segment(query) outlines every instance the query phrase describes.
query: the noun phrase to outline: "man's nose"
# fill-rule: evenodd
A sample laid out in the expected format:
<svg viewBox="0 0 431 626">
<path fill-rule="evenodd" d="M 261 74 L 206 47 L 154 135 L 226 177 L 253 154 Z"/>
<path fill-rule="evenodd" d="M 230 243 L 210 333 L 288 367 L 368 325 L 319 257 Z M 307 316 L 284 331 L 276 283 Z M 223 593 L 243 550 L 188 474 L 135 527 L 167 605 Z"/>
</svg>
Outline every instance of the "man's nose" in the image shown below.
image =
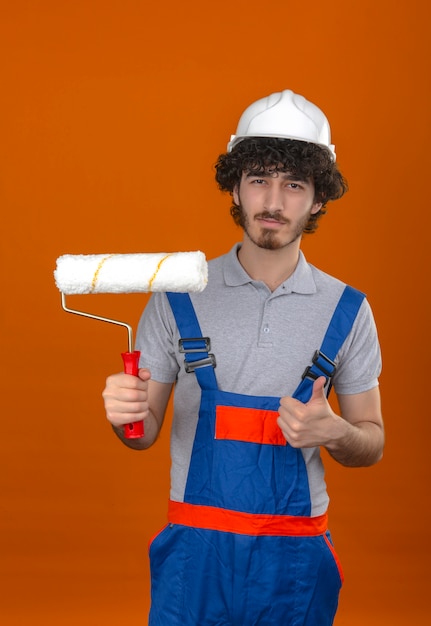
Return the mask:
<svg viewBox="0 0 431 626">
<path fill-rule="evenodd" d="M 278 185 L 269 185 L 265 198 L 265 209 L 272 211 L 282 210 L 283 206 L 282 196 L 282 192 Z"/>
</svg>

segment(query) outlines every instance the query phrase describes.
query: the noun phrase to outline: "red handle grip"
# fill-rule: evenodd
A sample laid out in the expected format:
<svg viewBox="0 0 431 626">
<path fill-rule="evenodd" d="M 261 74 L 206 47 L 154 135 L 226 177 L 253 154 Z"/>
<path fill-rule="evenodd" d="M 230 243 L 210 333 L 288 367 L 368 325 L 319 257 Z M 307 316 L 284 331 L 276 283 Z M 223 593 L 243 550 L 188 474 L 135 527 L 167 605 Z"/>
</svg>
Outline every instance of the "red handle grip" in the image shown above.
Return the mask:
<svg viewBox="0 0 431 626">
<path fill-rule="evenodd" d="M 136 376 L 138 375 L 139 365 L 140 351 L 134 351 L 132 352 L 125 352 L 121 354 L 124 365 L 124 373 L 129 374 Z M 137 422 L 124 425 L 124 436 L 129 439 L 139 438 L 144 436 L 144 424 L 142 420 Z"/>
</svg>

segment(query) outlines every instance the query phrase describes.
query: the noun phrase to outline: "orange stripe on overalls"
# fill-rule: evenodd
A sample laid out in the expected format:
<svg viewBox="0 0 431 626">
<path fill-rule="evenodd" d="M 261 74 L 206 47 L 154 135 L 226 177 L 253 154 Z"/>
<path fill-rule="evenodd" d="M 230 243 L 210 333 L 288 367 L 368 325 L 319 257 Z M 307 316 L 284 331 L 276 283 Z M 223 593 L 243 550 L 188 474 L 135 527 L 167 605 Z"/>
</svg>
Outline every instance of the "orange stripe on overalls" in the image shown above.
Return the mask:
<svg viewBox="0 0 431 626">
<path fill-rule="evenodd" d="M 197 528 L 250 535 L 269 536 L 314 536 L 321 535 L 326 532 L 328 519 L 326 513 L 316 517 L 309 517 L 278 515 L 253 514 L 214 507 L 171 501 L 169 502 L 168 517 L 169 523 L 185 525 Z"/>
</svg>

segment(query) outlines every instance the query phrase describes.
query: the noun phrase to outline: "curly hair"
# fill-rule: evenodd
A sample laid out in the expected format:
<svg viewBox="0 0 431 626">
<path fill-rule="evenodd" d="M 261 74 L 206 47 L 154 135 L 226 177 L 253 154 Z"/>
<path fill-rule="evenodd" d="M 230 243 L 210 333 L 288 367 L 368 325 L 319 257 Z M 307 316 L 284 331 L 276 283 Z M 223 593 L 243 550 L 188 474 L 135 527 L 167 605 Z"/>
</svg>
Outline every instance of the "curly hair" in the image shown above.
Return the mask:
<svg viewBox="0 0 431 626">
<path fill-rule="evenodd" d="M 265 172 L 288 172 L 302 180 L 313 180 L 315 191 L 314 202 L 323 204 L 321 208 L 316 214 L 311 215 L 303 233 L 311 234 L 316 231 L 319 218 L 326 213 L 325 209 L 327 202 L 341 198 L 348 189 L 347 182 L 342 175 L 328 150 L 316 144 L 292 139 L 270 138 L 246 138 L 238 143 L 231 152 L 220 155 L 215 165 L 216 173 L 215 178 L 218 186 L 221 191 L 229 192 L 232 197 L 234 188 L 239 185 L 244 172 L 257 174 Z M 240 207 L 234 202 L 230 210 L 232 216 L 236 224 L 240 225 Z"/>
</svg>

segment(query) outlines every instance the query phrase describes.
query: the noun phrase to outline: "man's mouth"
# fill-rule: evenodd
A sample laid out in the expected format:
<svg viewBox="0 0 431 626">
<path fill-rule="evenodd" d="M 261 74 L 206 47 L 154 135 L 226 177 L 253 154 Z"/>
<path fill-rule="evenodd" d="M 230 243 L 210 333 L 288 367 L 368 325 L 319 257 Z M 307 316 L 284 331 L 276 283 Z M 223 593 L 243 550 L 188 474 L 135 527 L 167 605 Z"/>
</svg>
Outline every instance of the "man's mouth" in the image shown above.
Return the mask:
<svg viewBox="0 0 431 626">
<path fill-rule="evenodd" d="M 274 214 L 266 212 L 264 213 L 258 214 L 254 217 L 258 221 L 275 224 L 285 224 L 288 222 L 278 214 Z"/>
</svg>

